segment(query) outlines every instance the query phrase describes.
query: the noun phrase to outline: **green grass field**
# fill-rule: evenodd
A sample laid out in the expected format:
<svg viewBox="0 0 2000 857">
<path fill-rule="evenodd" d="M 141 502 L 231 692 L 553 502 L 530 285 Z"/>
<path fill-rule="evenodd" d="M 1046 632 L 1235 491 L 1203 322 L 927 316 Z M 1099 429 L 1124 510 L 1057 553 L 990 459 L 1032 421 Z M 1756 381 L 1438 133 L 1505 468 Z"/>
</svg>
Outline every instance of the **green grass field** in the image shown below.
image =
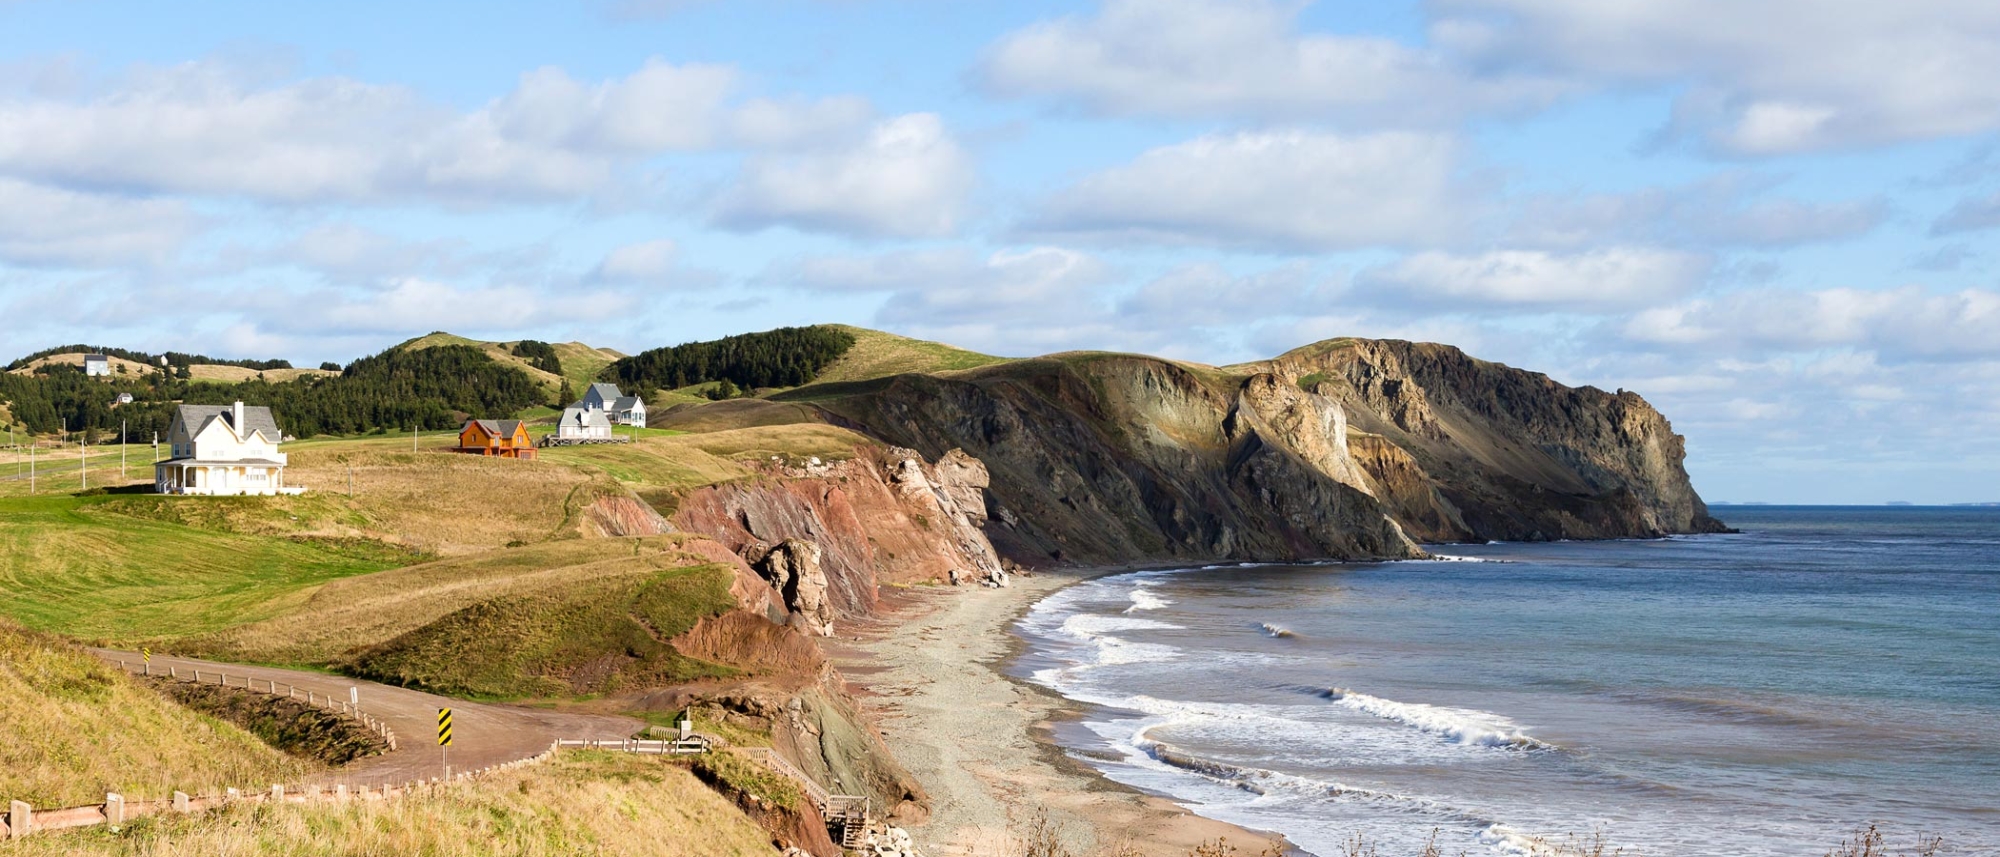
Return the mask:
<svg viewBox="0 0 2000 857">
<path fill-rule="evenodd" d="M 114 498 L 0 497 L 0 614 L 31 628 L 120 644 L 134 644 L 180 638 L 271 616 L 302 603 L 314 588 L 328 581 L 393 568 L 408 560 L 384 548 L 363 544 L 305 541 L 217 531 L 108 513 L 96 507 Z"/>
</svg>

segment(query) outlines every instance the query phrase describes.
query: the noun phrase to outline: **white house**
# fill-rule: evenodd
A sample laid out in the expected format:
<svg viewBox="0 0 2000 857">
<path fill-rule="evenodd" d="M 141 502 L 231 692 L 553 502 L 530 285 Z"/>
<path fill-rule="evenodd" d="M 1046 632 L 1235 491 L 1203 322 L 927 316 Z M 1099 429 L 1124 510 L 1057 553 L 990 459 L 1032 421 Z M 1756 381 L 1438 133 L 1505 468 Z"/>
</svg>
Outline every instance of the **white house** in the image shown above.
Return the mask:
<svg viewBox="0 0 2000 857">
<path fill-rule="evenodd" d="M 170 458 L 155 464 L 156 490 L 166 494 L 218 495 L 270 495 L 303 493 L 304 489 L 285 486 L 283 476 L 288 457 L 277 449 L 283 438 L 268 407 L 246 407 L 241 401 L 230 405 L 180 405 L 169 430 Z"/>
<path fill-rule="evenodd" d="M 608 440 L 613 437 L 611 424 L 604 410 L 592 407 L 571 406 L 565 409 L 557 425 L 556 437 L 560 440 Z"/>
<path fill-rule="evenodd" d="M 108 376 L 112 373 L 107 355 L 101 354 L 87 354 L 84 358 L 84 367 L 87 376 Z"/>
<path fill-rule="evenodd" d="M 646 410 L 644 402 L 637 396 L 624 396 L 616 385 L 608 383 L 593 383 L 586 391 L 582 399 L 575 403 L 572 407 L 587 409 L 593 408 L 604 411 L 612 423 L 646 428 Z"/>
</svg>

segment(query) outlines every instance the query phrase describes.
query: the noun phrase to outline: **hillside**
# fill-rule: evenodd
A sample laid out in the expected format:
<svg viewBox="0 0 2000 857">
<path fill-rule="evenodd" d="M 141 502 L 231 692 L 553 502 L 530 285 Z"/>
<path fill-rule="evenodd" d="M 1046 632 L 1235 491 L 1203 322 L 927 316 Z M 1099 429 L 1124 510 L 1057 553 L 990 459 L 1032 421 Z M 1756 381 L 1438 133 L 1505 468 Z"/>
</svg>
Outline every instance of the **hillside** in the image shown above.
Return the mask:
<svg viewBox="0 0 2000 857">
<path fill-rule="evenodd" d="M 0 799 L 23 800 L 40 807 L 62 807 L 102 801 L 107 791 L 120 792 L 133 800 L 166 798 L 173 790 L 212 789 L 225 784 L 295 781 L 312 766 L 284 755 L 236 727 L 177 706 L 118 669 L 63 640 L 25 631 L 0 619 L 0 732 L 9 738 L 0 744 Z"/>
<path fill-rule="evenodd" d="M 546 391 L 549 402 L 554 403 L 563 381 L 568 380 L 577 394 L 597 379 L 604 368 L 626 356 L 613 350 L 595 348 L 579 342 L 550 343 L 560 361 L 562 373 L 557 375 L 535 367 L 528 360 L 512 353 L 518 341 L 496 342 L 475 340 L 443 332 L 436 332 L 396 345 L 399 350 L 421 350 L 442 345 L 466 345 L 480 349 L 497 362 L 520 369 L 532 378 Z"/>
<path fill-rule="evenodd" d="M 832 383 L 863 381 L 909 373 L 937 373 L 976 368 L 1005 362 L 1009 359 L 978 353 L 942 343 L 914 339 L 885 332 L 844 325 L 829 325 L 854 337 L 854 345 L 818 373 L 815 383 Z"/>
<path fill-rule="evenodd" d="M 336 376 L 339 372 L 310 368 L 275 369 L 259 370 L 244 367 L 213 364 L 196 364 L 188 367 L 191 380 L 199 382 L 234 384 L 260 379 L 275 383 L 295 380 L 303 378 Z"/>
<path fill-rule="evenodd" d="M 538 765 L 496 773 L 478 781 L 388 801 L 236 806 L 197 816 L 145 819 L 118 833 L 99 828 L 56 835 L 34 836 L 6 845 L 9 855 L 83 855 L 169 857 L 208 857 L 212 855 L 430 855 L 434 857 L 482 857 L 499 854 L 539 857 L 698 854 L 707 857 L 766 857 L 777 854 L 770 834 L 726 797 L 705 785 L 687 766 L 607 753 L 572 753 Z"/>
</svg>

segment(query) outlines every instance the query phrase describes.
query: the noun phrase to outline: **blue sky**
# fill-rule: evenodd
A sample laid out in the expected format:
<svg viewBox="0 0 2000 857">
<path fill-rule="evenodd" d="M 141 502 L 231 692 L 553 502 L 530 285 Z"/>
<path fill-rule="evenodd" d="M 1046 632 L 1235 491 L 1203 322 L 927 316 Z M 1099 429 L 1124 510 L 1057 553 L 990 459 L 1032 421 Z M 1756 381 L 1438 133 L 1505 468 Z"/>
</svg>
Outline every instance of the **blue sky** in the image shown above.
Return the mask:
<svg viewBox="0 0 2000 857">
<path fill-rule="evenodd" d="M 1641 391 L 1687 435 L 1695 483 L 1710 499 L 1821 502 L 2000 501 L 2000 88 L 2000 6 L 1981 0 L 1863 3 L 1820 0 L 1445 0 L 1369 3 L 1166 0 L 982 3 L 875 0 L 610 0 L 572 4 L 166 4 L 0 0 L 0 352 L 73 342 L 342 363 L 436 328 L 492 339 L 578 340 L 628 351 L 786 324 L 851 322 L 1008 355 L 1103 347 L 1227 364 L 1341 334 L 1439 340 L 1567 382 Z"/>
</svg>

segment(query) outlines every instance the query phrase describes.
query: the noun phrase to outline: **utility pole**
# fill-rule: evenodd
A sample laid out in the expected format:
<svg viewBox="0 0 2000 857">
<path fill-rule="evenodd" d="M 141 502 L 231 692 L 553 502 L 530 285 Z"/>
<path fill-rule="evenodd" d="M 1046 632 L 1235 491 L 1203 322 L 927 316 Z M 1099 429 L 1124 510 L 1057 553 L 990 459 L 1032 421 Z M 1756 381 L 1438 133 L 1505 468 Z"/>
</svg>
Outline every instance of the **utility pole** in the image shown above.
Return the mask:
<svg viewBox="0 0 2000 857">
<path fill-rule="evenodd" d="M 87 435 L 80 433 L 79 438 L 79 469 L 81 490 L 87 490 Z"/>
<path fill-rule="evenodd" d="M 126 420 L 121 419 L 120 445 L 121 463 L 121 479 L 129 480 L 129 472 L 126 461 L 126 453 L 127 439 L 126 434 L 127 424 Z"/>
<path fill-rule="evenodd" d="M 29 470 L 31 489 L 31 495 L 36 493 L 35 451 L 38 447 L 38 442 L 31 436 L 31 451 L 29 463 Z"/>
<path fill-rule="evenodd" d="M 418 426 L 413 423 L 412 451 L 414 453 L 418 451 Z"/>
</svg>

